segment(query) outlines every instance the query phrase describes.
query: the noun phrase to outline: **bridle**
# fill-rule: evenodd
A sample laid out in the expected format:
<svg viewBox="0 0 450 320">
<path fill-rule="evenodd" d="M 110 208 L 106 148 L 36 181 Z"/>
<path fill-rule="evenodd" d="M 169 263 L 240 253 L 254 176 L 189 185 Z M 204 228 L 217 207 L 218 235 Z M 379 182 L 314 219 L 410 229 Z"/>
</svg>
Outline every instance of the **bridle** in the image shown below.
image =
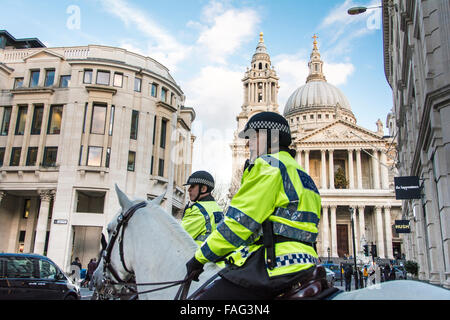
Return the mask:
<svg viewBox="0 0 450 320">
<path fill-rule="evenodd" d="M 123 242 L 125 229 L 129 221 L 137 210 L 146 206 L 148 202 L 142 201 L 130 207 L 125 213 L 121 213 L 117 219 L 117 224 L 111 235 L 109 244 L 102 233 L 102 250 L 100 254 L 98 265 L 100 264 L 100 260 L 103 259 L 103 283 L 104 289 L 102 295 L 114 298 L 121 298 L 124 294 L 124 289 L 128 291 L 127 295 L 133 294 L 130 299 L 131 300 L 137 299 L 138 294 L 148 293 L 168 288 L 177 285 L 181 285 L 174 300 L 182 299 L 186 299 L 192 279 L 192 277 L 187 276 L 182 280 L 162 282 L 146 283 L 136 283 L 134 271 L 131 271 L 127 268 L 124 257 Z M 122 266 L 124 269 L 130 276 L 127 280 L 123 280 L 111 262 L 112 250 L 117 240 L 119 247 L 119 253 Z M 146 285 L 163 285 L 165 286 L 154 289 L 140 292 L 137 292 L 136 287 Z M 122 288 L 121 292 L 117 292 L 114 287 L 121 284 Z M 107 270 L 113 276 L 114 280 L 107 275 Z"/>
</svg>

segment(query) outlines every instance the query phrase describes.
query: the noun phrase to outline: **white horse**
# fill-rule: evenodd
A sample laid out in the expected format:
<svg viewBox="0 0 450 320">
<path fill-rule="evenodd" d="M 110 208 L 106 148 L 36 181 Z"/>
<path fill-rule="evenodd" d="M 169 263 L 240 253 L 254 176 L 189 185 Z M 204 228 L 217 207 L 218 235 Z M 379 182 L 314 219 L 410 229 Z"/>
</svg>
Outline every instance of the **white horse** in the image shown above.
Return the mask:
<svg viewBox="0 0 450 320">
<path fill-rule="evenodd" d="M 174 218 L 159 206 L 164 195 L 161 195 L 142 208 L 138 209 L 131 218 L 124 232 L 123 245 L 124 261 L 127 268 L 135 274 L 136 283 L 147 283 L 172 281 L 185 279 L 186 273 L 186 262 L 193 257 L 198 247 L 196 243 Z M 450 291 L 439 287 L 417 281 L 403 280 L 386 282 L 350 292 L 340 292 L 331 299 L 336 300 L 418 300 L 437 299 L 450 300 Z M 199 278 L 200 282 L 192 282 L 188 296 L 196 290 L 207 280 L 216 274 L 220 269 L 215 263 L 207 263 Z M 139 295 L 139 299 L 174 299 L 180 287 L 176 286 L 158 291 Z M 119 253 L 119 244 L 115 243 L 111 256 L 111 263 L 117 271 L 121 279 L 127 280 L 131 275 L 123 268 Z M 116 191 L 122 208 L 120 212 L 125 212 L 131 207 L 143 200 L 130 200 L 116 185 Z M 103 270 L 104 259 L 101 259 L 98 267 L 94 273 L 93 279 L 97 289 L 102 288 Z M 117 215 L 108 226 L 109 233 L 116 229 L 117 223 Z M 153 286 L 138 286 L 136 290 L 140 292 L 156 288 Z M 111 277 L 111 273 L 107 272 L 107 276 Z"/>
<path fill-rule="evenodd" d="M 124 232 L 123 245 L 124 261 L 127 269 L 134 272 L 136 284 L 182 280 L 186 277 L 186 262 L 193 257 L 198 247 L 196 243 L 174 218 L 159 206 L 164 194 L 149 202 L 146 206 L 137 210 L 131 218 Z M 163 290 L 139 295 L 139 300 L 155 299 L 153 300 L 174 299 L 180 286 L 175 286 Z M 190 287 L 189 294 L 195 291 L 207 280 L 216 274 L 220 269 L 215 263 L 207 263 L 204 268 L 204 272 L 199 276 L 199 282 L 193 281 Z M 122 266 L 119 253 L 119 245 L 116 241 L 111 254 L 111 263 L 117 271 L 121 279 L 129 279 L 130 275 Z M 130 207 L 143 200 L 131 200 L 115 185 L 122 212 L 126 212 Z M 93 276 L 94 282 L 97 289 L 102 287 L 104 258 L 100 262 Z M 119 213 L 108 225 L 108 233 L 112 232 L 116 227 Z M 140 292 L 158 288 L 158 286 L 138 286 L 136 290 Z"/>
</svg>

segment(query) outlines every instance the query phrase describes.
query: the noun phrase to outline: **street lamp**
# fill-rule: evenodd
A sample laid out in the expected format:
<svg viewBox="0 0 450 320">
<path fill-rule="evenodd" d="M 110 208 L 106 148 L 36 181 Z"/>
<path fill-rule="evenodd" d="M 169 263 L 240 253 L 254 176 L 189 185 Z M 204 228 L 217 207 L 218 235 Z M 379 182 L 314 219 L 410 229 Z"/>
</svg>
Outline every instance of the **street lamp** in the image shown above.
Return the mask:
<svg viewBox="0 0 450 320">
<path fill-rule="evenodd" d="M 353 7 L 351 8 L 347 11 L 349 15 L 357 15 L 366 12 L 366 10 L 371 9 L 381 8 L 383 6 L 366 7 L 358 6 L 360 7 Z"/>
</svg>

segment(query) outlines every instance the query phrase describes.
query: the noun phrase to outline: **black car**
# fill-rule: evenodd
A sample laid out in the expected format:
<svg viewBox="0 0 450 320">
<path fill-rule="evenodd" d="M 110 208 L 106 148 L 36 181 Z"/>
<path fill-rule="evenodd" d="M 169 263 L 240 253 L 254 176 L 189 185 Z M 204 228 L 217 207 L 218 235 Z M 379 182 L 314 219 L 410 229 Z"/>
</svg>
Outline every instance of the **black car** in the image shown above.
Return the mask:
<svg viewBox="0 0 450 320">
<path fill-rule="evenodd" d="M 77 300 L 81 299 L 79 287 L 74 284 L 60 269 L 54 262 L 47 257 L 35 254 L 22 254 L 0 253 L 0 300 Z"/>
</svg>

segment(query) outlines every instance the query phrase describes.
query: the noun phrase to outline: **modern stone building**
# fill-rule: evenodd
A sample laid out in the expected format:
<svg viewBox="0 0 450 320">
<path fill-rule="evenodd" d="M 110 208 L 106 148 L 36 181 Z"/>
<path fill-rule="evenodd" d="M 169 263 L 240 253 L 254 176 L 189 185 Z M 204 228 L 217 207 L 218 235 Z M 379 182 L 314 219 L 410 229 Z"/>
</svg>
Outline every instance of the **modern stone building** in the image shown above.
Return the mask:
<svg viewBox="0 0 450 320">
<path fill-rule="evenodd" d="M 419 1 L 399 0 L 383 0 L 383 24 L 384 64 L 386 78 L 393 91 L 394 107 L 390 117 L 394 119 L 399 152 L 398 167 L 400 176 L 418 176 L 421 186 L 421 199 L 404 200 L 402 217 L 410 221 L 411 233 L 404 236 L 407 259 L 416 261 L 419 265 L 419 279 L 426 280 L 450 288 L 450 0 Z"/>
<path fill-rule="evenodd" d="M 318 249 L 319 256 L 328 259 L 353 255 L 350 208 L 353 208 L 357 256 L 363 261 L 369 259 L 362 256 L 362 246 L 367 243 L 377 245 L 378 256 L 383 259 L 391 259 L 402 256 L 403 250 L 402 240 L 393 230 L 394 220 L 401 216 L 401 202 L 395 199 L 393 186 L 395 142 L 392 137 L 384 135 L 382 122 L 378 119 L 376 133 L 357 125 L 357 120 L 345 95 L 336 87 L 327 82 L 316 39 L 315 38 L 309 63 L 309 74 L 304 85 L 295 90 L 286 103 L 283 114 L 289 122 L 293 139 L 292 147 L 297 151 L 297 161 L 310 175 L 317 185 L 322 198 L 322 214 L 319 226 Z M 245 95 L 242 111 L 237 118 L 238 123 L 237 134 L 252 114 L 265 110 L 278 112 L 277 96 L 278 80 L 270 63 L 270 58 L 261 39 L 253 57 L 251 69 L 246 72 L 243 82 Z M 233 153 L 233 172 L 236 185 L 245 160 L 249 155 L 244 142 L 236 136 L 231 146 Z M 276 90 L 263 90 L 272 88 Z"/>
<path fill-rule="evenodd" d="M 77 255 L 85 268 L 90 259 L 98 255 L 101 232 L 120 208 L 114 189 L 115 183 L 129 195 L 145 199 L 153 198 L 167 191 L 163 205 L 167 211 L 175 214 L 184 207 L 186 196 L 183 184 L 190 174 L 193 139 L 190 130 L 195 114 L 194 109 L 184 107 L 185 96 L 167 68 L 151 58 L 142 56 L 120 48 L 95 45 L 76 47 L 46 48 L 38 39 L 15 39 L 5 31 L 0 31 L 0 165 L 0 252 L 33 252 L 47 255 L 65 270 Z"/>
</svg>

